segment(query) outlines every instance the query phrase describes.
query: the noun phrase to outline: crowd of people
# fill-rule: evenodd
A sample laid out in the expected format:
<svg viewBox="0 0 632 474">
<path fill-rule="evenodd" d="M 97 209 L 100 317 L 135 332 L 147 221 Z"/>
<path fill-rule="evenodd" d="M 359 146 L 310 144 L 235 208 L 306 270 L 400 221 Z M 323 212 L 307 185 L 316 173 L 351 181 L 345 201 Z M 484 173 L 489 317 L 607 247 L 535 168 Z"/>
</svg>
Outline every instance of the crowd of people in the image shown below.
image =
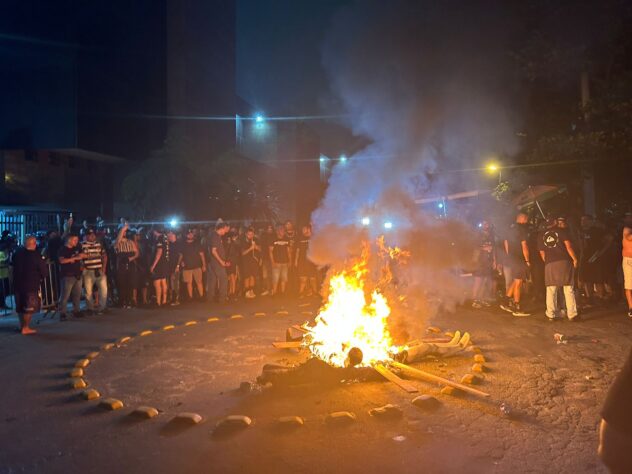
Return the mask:
<svg viewBox="0 0 632 474">
<path fill-rule="evenodd" d="M 549 321 L 564 317 L 572 321 L 579 321 L 580 310 L 596 306 L 606 306 L 617 302 L 624 294 L 628 309 L 628 316 L 632 317 L 632 214 L 626 214 L 622 223 L 605 227 L 592 216 L 584 215 L 576 225 L 562 216 L 542 220 L 536 225 L 530 225 L 527 214 L 519 213 L 514 223 L 507 228 L 496 231 L 489 221 L 479 223 L 479 239 L 471 298 L 471 308 L 478 309 L 498 303 L 500 308 L 516 316 L 529 316 L 523 305 L 527 295 L 532 300 L 546 300 L 545 314 Z M 563 294 L 563 303 L 558 296 L 561 289 Z"/>
<path fill-rule="evenodd" d="M 27 235 L 23 246 L 7 250 L 6 261 L 11 260 L 13 269 L 12 289 L 23 335 L 33 333 L 30 323 L 33 314 L 41 309 L 41 282 L 47 278 L 58 282 L 50 285 L 56 293 L 56 306 L 62 320 L 69 319 L 68 304 L 72 305 L 72 317 L 81 317 L 87 314 L 103 314 L 110 305 L 122 308 L 176 306 L 189 301 L 204 300 L 224 304 L 241 298 L 250 299 L 267 296 L 295 295 L 302 298 L 318 295 L 319 270 L 307 257 L 312 228 L 305 224 L 298 233 L 292 222 L 258 228 L 232 225 L 220 219 L 212 228 L 200 226 L 179 229 L 175 226 L 145 228 L 131 225 L 123 218 L 116 227 L 108 226 L 99 218 L 93 227 L 86 221 L 76 230 L 71 216 L 64 224 L 62 231 L 50 231 L 43 235 Z M 81 295 L 85 296 L 85 311 L 81 309 Z"/>
<path fill-rule="evenodd" d="M 323 271 L 307 258 L 312 228 L 305 224 L 298 233 L 292 222 L 258 227 L 232 225 L 219 219 L 213 227 L 132 226 L 123 218 L 117 226 L 108 226 L 99 217 L 93 226 L 84 221 L 77 230 L 71 216 L 61 229 L 27 237 L 22 247 L 17 247 L 5 232 L 0 240 L 0 279 L 4 304 L 9 293 L 15 294 L 15 309 L 20 316 L 21 330 L 25 335 L 34 332 L 30 325 L 31 315 L 40 310 L 42 282 L 48 278 L 48 304 L 53 303 L 62 320 L 69 319 L 68 304 L 72 303 L 72 315 L 77 318 L 90 313 L 102 314 L 110 305 L 124 308 L 177 306 L 184 302 L 203 300 L 224 304 L 235 300 L 288 294 L 301 297 L 318 296 Z M 562 216 L 531 222 L 526 214 L 520 212 L 511 226 L 497 231 L 487 219 L 478 224 L 478 242 L 471 294 L 471 308 L 479 309 L 496 305 L 515 316 L 530 316 L 526 308 L 545 300 L 547 320 L 563 318 L 578 322 L 582 309 L 608 305 L 625 295 L 629 314 L 632 318 L 632 214 L 628 214 L 618 227 L 605 227 L 587 214 L 575 225 Z M 82 295 L 85 299 L 85 312 L 80 307 Z"/>
</svg>

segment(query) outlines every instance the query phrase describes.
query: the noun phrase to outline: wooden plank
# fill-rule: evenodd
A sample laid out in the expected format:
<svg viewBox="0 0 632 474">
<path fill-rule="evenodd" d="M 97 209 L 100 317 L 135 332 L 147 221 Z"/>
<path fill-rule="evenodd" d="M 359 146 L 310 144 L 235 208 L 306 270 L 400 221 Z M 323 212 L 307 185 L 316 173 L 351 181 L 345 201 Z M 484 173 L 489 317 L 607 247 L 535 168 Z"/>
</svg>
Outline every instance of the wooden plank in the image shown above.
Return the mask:
<svg viewBox="0 0 632 474">
<path fill-rule="evenodd" d="M 303 327 L 299 325 L 292 325 L 291 328 L 303 333 L 307 333 L 309 331 Z"/>
<path fill-rule="evenodd" d="M 385 378 L 398 386 L 408 393 L 417 393 L 418 389 L 412 384 L 402 379 L 392 372 L 387 368 L 380 364 L 373 366 L 377 372 Z"/>
<path fill-rule="evenodd" d="M 286 349 L 299 348 L 303 347 L 301 341 L 285 341 L 281 342 L 274 342 L 272 343 L 273 347 L 277 348 L 278 349 Z"/>
<path fill-rule="evenodd" d="M 450 386 L 468 393 L 481 397 L 490 397 L 488 393 L 475 389 L 467 385 L 455 382 L 445 378 L 437 376 L 398 362 L 392 362 L 391 365 L 396 368 L 400 369 L 403 373 L 410 377 L 411 377 Z"/>
</svg>

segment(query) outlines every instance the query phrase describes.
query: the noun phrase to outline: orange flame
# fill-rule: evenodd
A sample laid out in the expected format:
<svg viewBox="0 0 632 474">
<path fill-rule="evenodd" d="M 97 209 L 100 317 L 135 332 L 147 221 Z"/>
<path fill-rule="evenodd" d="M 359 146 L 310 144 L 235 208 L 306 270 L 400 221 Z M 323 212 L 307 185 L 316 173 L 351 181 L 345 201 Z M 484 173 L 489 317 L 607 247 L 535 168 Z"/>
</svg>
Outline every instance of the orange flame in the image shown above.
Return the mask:
<svg viewBox="0 0 632 474">
<path fill-rule="evenodd" d="M 329 292 L 328 299 L 315 320 L 315 324 L 306 336 L 305 341 L 312 353 L 333 366 L 344 367 L 350 350 L 355 347 L 360 349 L 363 354 L 362 366 L 369 366 L 378 362 L 390 360 L 393 353 L 397 350 L 394 346 L 386 323 L 391 312 L 386 296 L 376 288 L 367 295 L 369 248 L 367 244 L 360 259 L 352 266 L 351 270 L 343 270 L 332 276 L 329 282 Z"/>
</svg>

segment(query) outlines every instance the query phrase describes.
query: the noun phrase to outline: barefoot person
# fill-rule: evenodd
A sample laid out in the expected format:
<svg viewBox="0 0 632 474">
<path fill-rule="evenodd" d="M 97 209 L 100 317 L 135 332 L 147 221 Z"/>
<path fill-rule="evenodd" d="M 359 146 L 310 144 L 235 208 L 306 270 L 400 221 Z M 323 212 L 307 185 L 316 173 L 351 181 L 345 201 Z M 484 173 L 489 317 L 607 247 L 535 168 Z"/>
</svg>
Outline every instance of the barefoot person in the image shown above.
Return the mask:
<svg viewBox="0 0 632 474">
<path fill-rule="evenodd" d="M 628 307 L 628 316 L 632 319 L 632 214 L 626 214 L 624 225 L 622 243 L 623 248 L 622 253 L 623 260 L 622 261 L 624 277 L 624 286 Z"/>
<path fill-rule="evenodd" d="M 33 334 L 37 331 L 30 328 L 30 322 L 33 314 L 40 309 L 40 300 L 38 292 L 41 280 L 47 275 L 47 270 L 44 258 L 37 250 L 37 241 L 35 236 L 28 236 L 25 241 L 25 245 L 16 252 L 13 258 L 14 284 L 16 307 L 20 321 L 20 330 L 23 335 Z"/>
</svg>

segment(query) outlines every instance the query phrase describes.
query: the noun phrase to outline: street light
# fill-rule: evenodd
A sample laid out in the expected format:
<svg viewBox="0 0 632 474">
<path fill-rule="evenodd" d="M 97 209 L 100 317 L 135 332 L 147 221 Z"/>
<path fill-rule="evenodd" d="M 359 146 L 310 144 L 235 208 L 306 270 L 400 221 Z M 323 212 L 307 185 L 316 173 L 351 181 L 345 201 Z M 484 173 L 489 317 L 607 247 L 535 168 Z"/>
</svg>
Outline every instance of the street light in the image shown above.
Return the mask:
<svg viewBox="0 0 632 474">
<path fill-rule="evenodd" d="M 387 229 L 392 229 L 393 225 L 392 222 L 388 221 L 384 223 L 384 228 Z"/>
<path fill-rule="evenodd" d="M 346 163 L 347 159 L 346 155 L 345 154 L 341 154 L 339 159 L 342 164 Z"/>
<path fill-rule="evenodd" d="M 258 124 L 260 124 L 264 122 L 264 116 L 261 114 L 257 114 L 255 117 L 255 122 Z"/>
<path fill-rule="evenodd" d="M 487 164 L 485 168 L 488 173 L 492 175 L 496 173 L 498 173 L 498 183 L 500 184 L 502 180 L 502 170 L 499 164 L 495 163 L 496 162 L 492 162 Z"/>
<path fill-rule="evenodd" d="M 369 217 L 363 217 L 361 221 L 362 225 L 365 226 L 369 226 L 371 221 Z"/>
</svg>

